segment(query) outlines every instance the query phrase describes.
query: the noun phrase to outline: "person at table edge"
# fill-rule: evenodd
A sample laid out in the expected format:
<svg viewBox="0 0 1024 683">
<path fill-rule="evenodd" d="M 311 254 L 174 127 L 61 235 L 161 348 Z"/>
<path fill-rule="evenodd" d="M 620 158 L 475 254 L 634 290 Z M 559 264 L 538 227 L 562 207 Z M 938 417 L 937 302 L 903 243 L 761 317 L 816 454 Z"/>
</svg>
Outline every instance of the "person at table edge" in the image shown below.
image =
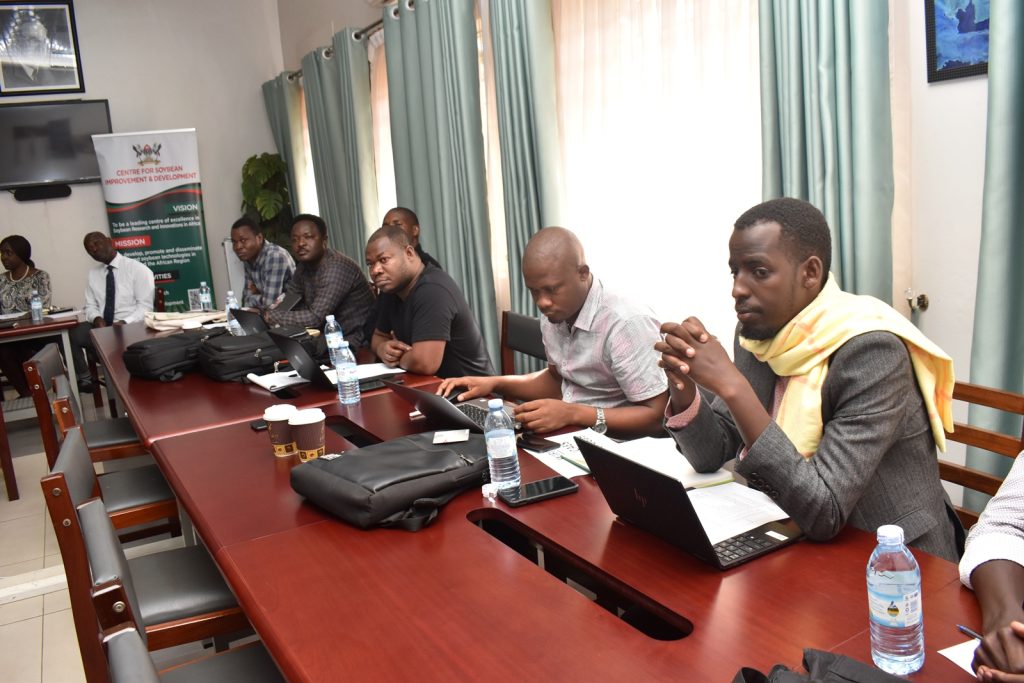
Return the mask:
<svg viewBox="0 0 1024 683">
<path fill-rule="evenodd" d="M 153 310 L 155 290 L 154 274 L 147 266 L 116 251 L 109 236 L 99 232 L 90 232 L 83 238 L 83 244 L 89 256 L 100 264 L 89 270 L 85 295 L 85 322 L 79 323 L 69 334 L 73 359 L 80 391 L 92 391 L 93 387 L 87 371 L 85 353 L 93 353 L 93 347 L 90 332 L 93 328 L 142 321 L 147 313 Z M 108 282 L 108 272 L 113 273 L 114 297 L 113 306 L 108 308 L 106 297 Z"/>
<path fill-rule="evenodd" d="M 531 431 L 548 432 L 568 427 L 588 427 L 620 437 L 662 434 L 662 418 L 668 398 L 666 379 L 651 348 L 659 338 L 659 324 L 649 309 L 606 289 L 588 268 L 582 244 L 573 232 L 560 227 L 547 227 L 537 232 L 526 245 L 522 265 L 523 279 L 542 315 L 540 323 L 548 367 L 530 374 L 493 377 L 462 377 L 442 382 L 437 392 L 446 395 L 458 386 L 467 388 L 457 397 L 461 400 L 497 393 L 509 399 L 526 401 L 515 408 L 516 419 Z"/>
<path fill-rule="evenodd" d="M 273 306 L 283 294 L 286 286 L 290 280 L 295 268 L 294 260 L 286 249 L 265 239 L 260 224 L 246 215 L 233 222 L 230 232 L 233 251 L 243 264 L 245 275 L 245 289 L 241 292 L 240 303 L 242 307 L 263 311 Z"/>
<path fill-rule="evenodd" d="M 1024 674 L 1024 452 L 1016 458 L 1010 471 L 996 494 L 987 504 L 978 521 L 971 529 L 967 539 L 965 553 L 959 564 L 961 582 L 975 592 L 982 612 L 982 633 L 984 637 L 975 654 L 973 665 L 980 681 L 1020 681 L 1023 677 L 1009 674 Z"/>
<path fill-rule="evenodd" d="M 309 214 L 300 214 L 293 219 L 291 226 L 292 251 L 298 263 L 295 271 L 285 290 L 286 295 L 296 293 L 302 295 L 302 301 L 289 312 L 272 308 L 264 311 L 264 319 L 271 324 L 303 326 L 322 329 L 327 315 L 332 313 L 341 326 L 343 334 L 354 350 L 366 344 L 363 332 L 364 324 L 373 304 L 374 295 L 364 274 L 355 261 L 338 251 L 329 248 L 326 223 L 319 217 Z"/>
<path fill-rule="evenodd" d="M 713 334 L 695 317 L 661 326 L 666 339 L 655 344 L 671 386 L 666 426 L 681 451 L 698 472 L 712 471 L 737 457 L 736 471 L 754 488 L 764 491 L 815 541 L 833 538 L 847 523 L 872 533 L 884 523 L 901 525 L 909 545 L 956 562 L 963 531 L 940 482 L 935 448 L 945 449 L 944 429 L 952 429 L 951 395 L 954 382 L 952 360 L 902 316 L 877 299 L 844 293 L 830 272 L 831 238 L 824 216 L 808 202 L 783 197 L 753 207 L 737 219 L 729 244 L 729 266 L 733 274 L 732 293 L 739 322 L 734 348 L 734 363 Z M 716 396 L 709 401 L 696 390 L 698 384 Z"/>
<path fill-rule="evenodd" d="M 366 261 L 372 279 L 380 293 L 377 319 L 371 343 L 373 351 L 381 361 L 390 367 L 399 367 L 415 373 L 448 377 L 465 374 L 492 374 L 493 369 L 479 326 L 460 288 L 446 272 L 435 266 L 424 264 L 405 231 L 398 225 L 385 225 L 371 235 L 366 246 Z"/>
</svg>

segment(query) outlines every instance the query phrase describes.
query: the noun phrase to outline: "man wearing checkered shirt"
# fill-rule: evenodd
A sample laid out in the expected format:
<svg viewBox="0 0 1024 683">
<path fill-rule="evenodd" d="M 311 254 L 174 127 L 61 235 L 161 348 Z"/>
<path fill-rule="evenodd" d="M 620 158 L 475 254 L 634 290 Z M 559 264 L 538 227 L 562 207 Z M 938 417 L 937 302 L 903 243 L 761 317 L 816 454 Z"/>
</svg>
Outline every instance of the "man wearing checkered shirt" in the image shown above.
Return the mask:
<svg viewBox="0 0 1024 683">
<path fill-rule="evenodd" d="M 273 306 L 281 296 L 295 269 L 294 261 L 286 249 L 264 239 L 260 225 L 249 217 L 244 216 L 236 221 L 231 228 L 232 247 L 237 257 L 243 262 L 245 273 L 245 287 L 241 297 L 241 306 L 262 311 Z"/>
<path fill-rule="evenodd" d="M 327 315 L 332 314 L 341 326 L 344 336 L 353 348 L 359 348 L 366 343 L 363 330 L 374 300 L 374 295 L 366 278 L 359 266 L 349 257 L 328 247 L 326 225 L 320 217 L 308 214 L 300 214 L 293 219 L 291 230 L 292 250 L 298 263 L 294 274 L 284 293 L 301 295 L 302 301 L 290 311 L 281 311 L 271 308 L 263 314 L 269 324 L 291 325 L 322 329 Z"/>
</svg>

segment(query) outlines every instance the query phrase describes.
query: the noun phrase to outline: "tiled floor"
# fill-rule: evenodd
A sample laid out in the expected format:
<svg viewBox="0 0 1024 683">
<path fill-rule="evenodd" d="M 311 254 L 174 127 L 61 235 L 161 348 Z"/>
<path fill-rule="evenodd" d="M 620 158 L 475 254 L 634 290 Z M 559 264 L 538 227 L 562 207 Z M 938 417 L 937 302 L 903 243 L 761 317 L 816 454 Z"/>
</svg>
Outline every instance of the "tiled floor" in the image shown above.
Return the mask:
<svg viewBox="0 0 1024 683">
<path fill-rule="evenodd" d="M 20 497 L 17 501 L 7 501 L 5 490 L 0 493 L 0 673 L 2 680 L 11 683 L 74 683 L 85 681 L 66 589 L 20 599 L 11 599 L 28 591 L 18 589 L 28 580 L 38 578 L 45 567 L 61 567 L 59 550 L 46 512 L 39 481 L 46 471 L 46 462 L 38 429 L 33 420 L 7 424 Z M 41 575 L 62 575 L 62 571 L 55 569 Z"/>
</svg>

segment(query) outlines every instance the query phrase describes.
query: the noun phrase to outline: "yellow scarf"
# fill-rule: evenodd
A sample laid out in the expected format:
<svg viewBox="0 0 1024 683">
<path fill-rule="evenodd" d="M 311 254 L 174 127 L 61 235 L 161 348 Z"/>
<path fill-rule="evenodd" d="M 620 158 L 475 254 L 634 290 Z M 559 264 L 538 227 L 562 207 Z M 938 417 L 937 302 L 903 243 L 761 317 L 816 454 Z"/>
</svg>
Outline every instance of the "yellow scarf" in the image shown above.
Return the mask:
<svg viewBox="0 0 1024 683">
<path fill-rule="evenodd" d="M 940 450 L 945 451 L 945 429 L 952 431 L 952 392 L 955 383 L 952 359 L 907 320 L 888 305 L 870 296 L 859 296 L 844 292 L 835 283 L 835 276 L 830 273 L 827 283 L 817 297 L 770 340 L 758 341 L 740 338 L 741 346 L 769 365 L 776 375 L 790 377 L 775 419 L 803 457 L 810 458 L 816 451 L 823 432 L 821 413 L 821 389 L 825 380 L 830 356 L 851 338 L 870 331 L 888 331 L 898 336 L 907 344 L 916 378 L 924 400 L 935 441 Z"/>
</svg>

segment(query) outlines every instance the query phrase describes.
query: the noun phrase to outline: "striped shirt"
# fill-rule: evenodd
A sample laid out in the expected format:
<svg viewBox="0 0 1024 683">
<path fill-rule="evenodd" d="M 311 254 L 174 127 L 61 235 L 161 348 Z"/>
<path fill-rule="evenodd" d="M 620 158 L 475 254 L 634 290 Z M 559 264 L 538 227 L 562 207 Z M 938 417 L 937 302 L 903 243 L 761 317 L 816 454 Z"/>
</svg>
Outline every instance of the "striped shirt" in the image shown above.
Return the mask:
<svg viewBox="0 0 1024 683">
<path fill-rule="evenodd" d="M 660 338 L 660 326 L 650 309 L 603 289 L 601 282 L 595 277 L 584 304 L 571 328 L 564 322 L 556 325 L 541 316 L 541 331 L 548 361 L 562 377 L 562 401 L 605 408 L 621 407 L 650 399 L 667 391 L 667 378 L 658 365 L 659 356 L 653 347 Z"/>
</svg>

